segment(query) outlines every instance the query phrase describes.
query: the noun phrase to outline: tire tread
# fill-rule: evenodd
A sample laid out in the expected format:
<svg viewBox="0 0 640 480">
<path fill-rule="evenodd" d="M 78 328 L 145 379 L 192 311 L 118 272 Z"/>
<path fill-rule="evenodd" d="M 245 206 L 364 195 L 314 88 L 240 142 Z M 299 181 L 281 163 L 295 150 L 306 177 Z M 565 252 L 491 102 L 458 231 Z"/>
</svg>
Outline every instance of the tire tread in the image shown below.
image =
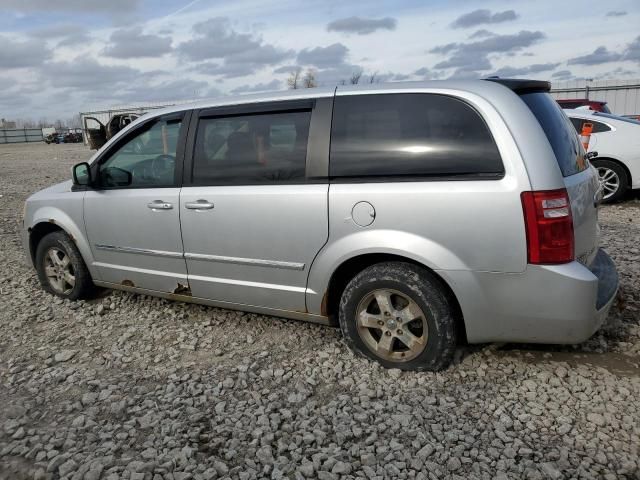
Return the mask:
<svg viewBox="0 0 640 480">
<path fill-rule="evenodd" d="M 452 361 L 456 348 L 458 335 L 456 330 L 455 311 L 449 294 L 440 286 L 440 279 L 427 269 L 411 263 L 403 262 L 383 262 L 368 267 L 356 275 L 347 285 L 341 297 L 339 308 L 339 325 L 347 345 L 357 353 L 377 361 L 386 367 L 417 371 L 437 371 L 446 368 Z M 417 300 L 426 315 L 431 314 L 433 322 L 429 324 L 428 345 L 424 352 L 409 362 L 392 362 L 381 359 L 368 349 L 357 333 L 354 319 L 350 312 L 354 310 L 364 291 L 373 289 L 376 282 L 395 282 L 394 289 L 404 285 L 405 293 L 410 294 L 415 302 Z"/>
<path fill-rule="evenodd" d="M 64 231 L 55 231 L 44 236 L 37 245 L 36 252 L 36 269 L 39 281 L 43 289 L 49 293 L 65 299 L 74 300 L 88 298 L 92 296 L 95 291 L 95 287 L 92 280 L 90 273 L 81 255 L 76 246 L 69 236 Z M 75 273 L 76 283 L 71 293 L 67 295 L 63 295 L 55 291 L 50 285 L 45 273 L 43 265 L 43 257 L 47 250 L 53 246 L 62 247 L 69 256 L 73 264 Z"/>
</svg>

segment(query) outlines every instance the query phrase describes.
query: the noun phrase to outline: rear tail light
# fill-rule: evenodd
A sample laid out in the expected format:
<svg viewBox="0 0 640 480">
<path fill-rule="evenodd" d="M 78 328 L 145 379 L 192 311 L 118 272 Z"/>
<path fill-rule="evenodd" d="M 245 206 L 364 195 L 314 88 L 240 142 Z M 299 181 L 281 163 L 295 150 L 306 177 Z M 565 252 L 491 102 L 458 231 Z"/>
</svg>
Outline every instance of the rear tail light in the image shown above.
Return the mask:
<svg viewBox="0 0 640 480">
<path fill-rule="evenodd" d="M 570 202 L 567 191 L 563 189 L 546 191 L 522 192 L 521 197 L 524 213 L 527 242 L 528 264 L 554 264 L 567 263 L 574 260 L 574 234 Z"/>
</svg>

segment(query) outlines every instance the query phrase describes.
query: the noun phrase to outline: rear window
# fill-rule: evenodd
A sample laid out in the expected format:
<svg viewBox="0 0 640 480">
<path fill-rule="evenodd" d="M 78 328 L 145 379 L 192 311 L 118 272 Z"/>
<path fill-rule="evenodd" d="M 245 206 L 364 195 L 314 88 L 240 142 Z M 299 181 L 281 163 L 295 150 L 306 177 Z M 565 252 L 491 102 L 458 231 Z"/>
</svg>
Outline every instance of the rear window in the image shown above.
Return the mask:
<svg viewBox="0 0 640 480">
<path fill-rule="evenodd" d="M 552 148 L 563 176 L 567 177 L 579 173 L 587 168 L 587 164 L 584 158 L 584 151 L 579 141 L 575 128 L 559 106 L 548 93 L 537 92 L 520 95 L 522 99 L 536 117 L 544 132 Z"/>
<path fill-rule="evenodd" d="M 590 110 L 595 110 L 610 114 L 611 112 L 606 102 L 600 104 L 596 102 L 590 102 L 587 100 L 556 100 L 563 108 L 568 109 L 576 109 L 580 107 L 589 107 Z"/>
<path fill-rule="evenodd" d="M 364 95 L 339 96 L 335 98 L 331 136 L 330 175 L 334 177 L 405 177 L 409 179 L 422 176 L 458 176 L 463 175 L 495 177 L 503 174 L 504 170 L 499 151 L 487 126 L 477 112 L 463 101 L 448 96 L 432 94 L 374 94 Z"/>
<path fill-rule="evenodd" d="M 607 104 L 603 104 L 600 111 L 607 114 L 611 114 L 612 113 Z"/>
</svg>

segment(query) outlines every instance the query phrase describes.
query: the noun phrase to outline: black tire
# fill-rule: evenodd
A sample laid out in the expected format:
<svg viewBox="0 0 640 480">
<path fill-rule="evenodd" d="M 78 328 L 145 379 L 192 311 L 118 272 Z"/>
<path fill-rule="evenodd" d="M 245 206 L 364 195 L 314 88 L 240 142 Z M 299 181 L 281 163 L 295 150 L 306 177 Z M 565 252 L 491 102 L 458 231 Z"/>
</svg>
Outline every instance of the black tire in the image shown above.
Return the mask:
<svg viewBox="0 0 640 480">
<path fill-rule="evenodd" d="M 438 278 L 425 268 L 405 262 L 386 262 L 373 265 L 360 272 L 348 283 L 342 295 L 339 307 L 339 324 L 346 341 L 353 350 L 380 363 L 387 368 L 395 368 L 418 371 L 437 371 L 448 367 L 452 360 L 457 342 L 457 338 L 454 301 L 442 286 Z M 419 353 L 408 350 L 414 358 L 404 359 L 396 357 L 404 354 L 405 345 L 396 338 L 391 340 L 393 346 L 391 355 L 397 356 L 392 359 L 379 355 L 370 345 L 377 335 L 377 329 L 359 326 L 358 307 L 363 312 L 363 306 L 374 292 L 387 291 L 391 292 L 390 299 L 394 298 L 394 291 L 398 294 L 392 302 L 411 300 L 419 307 L 423 315 L 419 321 L 418 333 L 410 332 L 418 336 L 423 332 L 425 321 L 428 328 L 425 342 L 419 347 L 424 349 Z M 379 343 L 385 335 L 392 336 L 396 326 L 389 326 L 390 318 L 396 318 L 399 322 L 401 317 L 393 317 L 394 313 L 398 314 L 402 309 L 402 304 L 398 307 L 392 305 L 391 312 L 385 312 L 391 317 L 385 317 L 383 309 L 374 307 L 378 300 L 372 303 L 374 309 L 373 318 L 387 319 L 384 328 L 380 330 Z M 409 322 L 395 331 L 402 334 L 400 328 L 409 327 Z"/>
<path fill-rule="evenodd" d="M 52 294 L 66 299 L 73 300 L 90 297 L 93 293 L 95 288 L 91 278 L 91 276 L 81 255 L 74 243 L 67 234 L 61 231 L 46 234 L 37 245 L 35 259 L 38 278 L 44 290 Z M 52 284 L 47 273 L 47 262 L 51 262 L 49 254 L 52 252 L 61 252 L 68 257 L 70 265 L 69 269 L 74 278 L 74 286 L 67 284 L 63 291 L 55 288 Z"/>
<path fill-rule="evenodd" d="M 602 179 L 602 173 L 608 171 L 614 172 L 618 180 L 618 189 L 612 195 L 607 198 L 603 198 L 602 203 L 614 203 L 620 201 L 625 195 L 629 187 L 630 182 L 626 171 L 621 165 L 614 161 L 603 159 L 599 160 L 597 159 L 592 161 L 593 166 L 598 170 L 600 179 Z"/>
</svg>

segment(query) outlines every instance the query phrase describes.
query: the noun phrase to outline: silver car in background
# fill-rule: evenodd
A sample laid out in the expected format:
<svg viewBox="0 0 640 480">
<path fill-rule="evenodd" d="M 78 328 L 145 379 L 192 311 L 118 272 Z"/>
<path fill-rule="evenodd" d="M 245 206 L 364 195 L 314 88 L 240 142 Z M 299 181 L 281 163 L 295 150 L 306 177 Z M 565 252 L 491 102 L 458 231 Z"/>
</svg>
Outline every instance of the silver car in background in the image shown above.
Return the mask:
<svg viewBox="0 0 640 480">
<path fill-rule="evenodd" d="M 596 208 L 601 196 L 596 170 L 591 168 L 571 123 L 550 96 L 547 81 L 495 80 L 425 82 L 309 90 L 229 98 L 169 108 L 145 115 L 115 135 L 89 162 L 75 165 L 72 180 L 35 193 L 26 201 L 23 234 L 24 246 L 45 290 L 71 300 L 90 295 L 93 285 L 339 326 L 351 348 L 392 368 L 438 371 L 450 363 L 457 342 L 505 342 L 577 343 L 589 338 L 603 323 L 619 285 L 614 264 L 600 247 Z"/>
</svg>

